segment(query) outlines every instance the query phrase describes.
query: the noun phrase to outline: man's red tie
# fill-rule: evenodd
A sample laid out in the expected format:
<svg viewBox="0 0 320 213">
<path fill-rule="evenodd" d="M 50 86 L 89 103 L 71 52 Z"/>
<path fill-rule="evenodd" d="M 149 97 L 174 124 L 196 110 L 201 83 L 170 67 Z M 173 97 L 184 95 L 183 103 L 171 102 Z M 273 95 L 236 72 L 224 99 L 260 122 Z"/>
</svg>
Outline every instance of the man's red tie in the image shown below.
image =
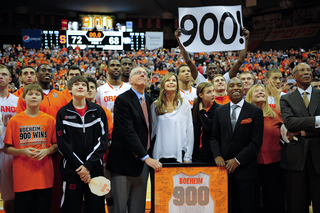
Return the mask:
<svg viewBox="0 0 320 213">
<path fill-rule="evenodd" d="M 146 125 L 147 123 L 148 133 L 148 139 L 147 150 L 149 150 L 150 146 L 150 133 L 149 128 L 148 117 L 147 106 L 143 96 L 141 96 L 141 105 L 145 119 Z"/>
</svg>

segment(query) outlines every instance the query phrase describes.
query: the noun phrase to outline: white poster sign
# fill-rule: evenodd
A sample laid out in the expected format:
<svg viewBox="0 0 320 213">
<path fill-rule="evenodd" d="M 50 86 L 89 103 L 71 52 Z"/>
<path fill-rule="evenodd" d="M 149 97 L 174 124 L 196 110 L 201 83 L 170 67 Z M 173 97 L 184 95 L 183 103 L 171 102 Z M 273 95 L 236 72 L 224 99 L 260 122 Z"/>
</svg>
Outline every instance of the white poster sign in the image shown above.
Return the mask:
<svg viewBox="0 0 320 213">
<path fill-rule="evenodd" d="M 146 41 L 145 45 L 148 50 L 153 49 L 158 48 L 163 46 L 163 32 L 146 32 Z"/>
<path fill-rule="evenodd" d="M 191 8 L 179 8 L 179 23 L 182 33 L 180 37 L 180 41 L 188 52 L 203 52 L 226 51 L 240 50 L 245 48 L 245 39 L 241 32 L 241 28 L 243 27 L 241 5 L 236 6 L 211 6 Z"/>
</svg>

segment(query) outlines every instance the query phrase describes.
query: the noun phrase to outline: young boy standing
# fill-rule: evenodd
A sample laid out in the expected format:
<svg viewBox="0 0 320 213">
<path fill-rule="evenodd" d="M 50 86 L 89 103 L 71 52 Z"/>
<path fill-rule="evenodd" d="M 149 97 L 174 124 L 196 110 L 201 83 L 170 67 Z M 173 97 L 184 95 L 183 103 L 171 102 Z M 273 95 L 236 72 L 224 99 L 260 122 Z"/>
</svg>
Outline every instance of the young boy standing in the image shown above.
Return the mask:
<svg viewBox="0 0 320 213">
<path fill-rule="evenodd" d="M 97 93 L 97 83 L 95 79 L 93 77 L 89 76 L 85 78 L 87 78 L 89 87 L 88 93 L 86 97 L 87 100 L 93 103 L 96 103 L 95 97 Z M 112 114 L 111 113 L 108 109 L 103 106 L 99 105 L 102 107 L 106 114 L 108 122 L 109 136 L 108 138 L 111 143 L 112 138 L 113 122 Z M 113 204 L 112 191 L 108 191 L 110 192 L 105 196 L 108 210 L 109 213 L 113 213 Z M 105 165 L 108 153 L 109 153 L 109 149 L 108 148 L 103 157 L 103 161 L 104 165 Z M 111 179 L 110 174 L 110 173 L 108 170 L 104 170 L 105 176 L 107 179 Z M 109 145 L 110 147 L 110 142 Z"/>
<path fill-rule="evenodd" d="M 51 116 L 38 110 L 43 97 L 43 92 L 41 86 L 34 84 L 30 84 L 24 88 L 22 96 L 27 106 L 26 110 L 16 115 L 9 120 L 4 141 L 4 153 L 14 156 L 13 161 L 13 177 L 15 197 L 14 204 L 15 212 L 19 213 L 32 212 L 50 212 L 53 181 L 54 174 L 51 156 L 57 149 L 55 130 L 55 119 Z"/>
<path fill-rule="evenodd" d="M 104 175 L 102 162 L 102 158 L 107 148 L 108 140 L 108 123 L 106 115 L 103 109 L 98 105 L 90 102 L 86 100 L 88 88 L 88 80 L 82 76 L 74 76 L 68 83 L 68 88 L 73 98 L 68 104 L 60 109 L 57 114 L 57 134 L 58 150 L 63 154 L 60 166 L 63 192 L 61 202 L 61 213 L 80 213 L 84 194 L 86 207 L 86 212 L 105 213 L 104 197 L 95 195 L 91 192 L 88 186 L 91 178 Z"/>
</svg>

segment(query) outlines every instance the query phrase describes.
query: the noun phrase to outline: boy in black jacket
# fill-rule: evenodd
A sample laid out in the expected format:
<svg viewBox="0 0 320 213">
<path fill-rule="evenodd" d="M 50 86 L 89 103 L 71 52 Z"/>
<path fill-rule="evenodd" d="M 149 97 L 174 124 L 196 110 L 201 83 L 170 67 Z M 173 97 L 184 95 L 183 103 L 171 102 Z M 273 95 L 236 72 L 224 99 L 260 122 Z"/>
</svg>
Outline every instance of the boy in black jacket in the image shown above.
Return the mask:
<svg viewBox="0 0 320 213">
<path fill-rule="evenodd" d="M 102 158 L 107 148 L 108 138 L 108 128 L 106 115 L 104 111 L 99 105 L 86 101 L 86 97 L 88 89 L 88 82 L 86 78 L 82 76 L 75 76 L 68 83 L 68 88 L 73 97 L 72 101 L 58 111 L 56 125 L 58 149 L 62 155 L 60 166 L 63 193 L 61 201 L 61 213 L 68 212 L 81 212 L 82 201 L 84 194 L 86 205 L 86 212 L 105 213 L 104 196 L 100 197 L 92 194 L 88 186 L 91 178 L 104 175 L 103 171 Z"/>
</svg>

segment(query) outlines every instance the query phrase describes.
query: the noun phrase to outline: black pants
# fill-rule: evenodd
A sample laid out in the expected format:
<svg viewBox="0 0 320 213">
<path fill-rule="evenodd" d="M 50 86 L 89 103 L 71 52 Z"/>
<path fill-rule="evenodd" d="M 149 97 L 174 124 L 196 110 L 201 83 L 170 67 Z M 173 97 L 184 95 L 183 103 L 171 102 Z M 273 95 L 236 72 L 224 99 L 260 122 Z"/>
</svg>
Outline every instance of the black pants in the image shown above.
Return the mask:
<svg viewBox="0 0 320 213">
<path fill-rule="evenodd" d="M 81 213 L 81 208 L 83 199 L 83 195 L 85 198 L 85 202 L 86 212 L 103 213 L 105 213 L 105 211 L 104 196 L 98 196 L 93 194 L 90 190 L 89 185 L 81 181 L 77 180 L 78 181 L 63 181 L 62 184 L 62 188 L 61 209 L 61 213 Z"/>
<path fill-rule="evenodd" d="M 285 177 L 286 183 L 286 189 L 287 213 L 309 213 L 310 197 L 311 197 L 313 208 L 313 213 L 320 213 L 320 176 L 315 169 L 311 153 L 312 152 L 308 151 L 304 167 L 302 171 L 298 171 L 286 170 L 286 179 Z"/>
<path fill-rule="evenodd" d="M 198 157 L 197 159 L 193 159 L 193 162 L 196 163 L 215 163 L 215 161 L 212 154 L 211 155 L 207 155 L 205 156 L 203 151 L 204 150 L 200 149 L 199 148 Z"/>
<path fill-rule="evenodd" d="M 14 207 L 14 212 L 17 213 L 50 213 L 51 204 L 52 192 L 52 188 L 47 188 L 49 189 L 41 189 L 22 192 L 15 192 Z"/>
<path fill-rule="evenodd" d="M 256 179 L 250 180 L 239 180 L 233 173 L 228 175 L 228 208 L 229 208 L 228 212 L 231 213 L 255 213 L 255 183 Z"/>
<path fill-rule="evenodd" d="M 284 189 L 284 181 L 283 172 L 280 166 L 280 162 L 274 162 L 276 163 L 264 164 L 258 164 L 258 179 L 256 185 L 256 206 L 258 210 L 257 212 L 270 213 L 283 213 L 285 208 Z M 261 194 L 262 196 L 262 200 L 263 212 L 260 203 L 260 189 L 262 188 Z"/>
</svg>

